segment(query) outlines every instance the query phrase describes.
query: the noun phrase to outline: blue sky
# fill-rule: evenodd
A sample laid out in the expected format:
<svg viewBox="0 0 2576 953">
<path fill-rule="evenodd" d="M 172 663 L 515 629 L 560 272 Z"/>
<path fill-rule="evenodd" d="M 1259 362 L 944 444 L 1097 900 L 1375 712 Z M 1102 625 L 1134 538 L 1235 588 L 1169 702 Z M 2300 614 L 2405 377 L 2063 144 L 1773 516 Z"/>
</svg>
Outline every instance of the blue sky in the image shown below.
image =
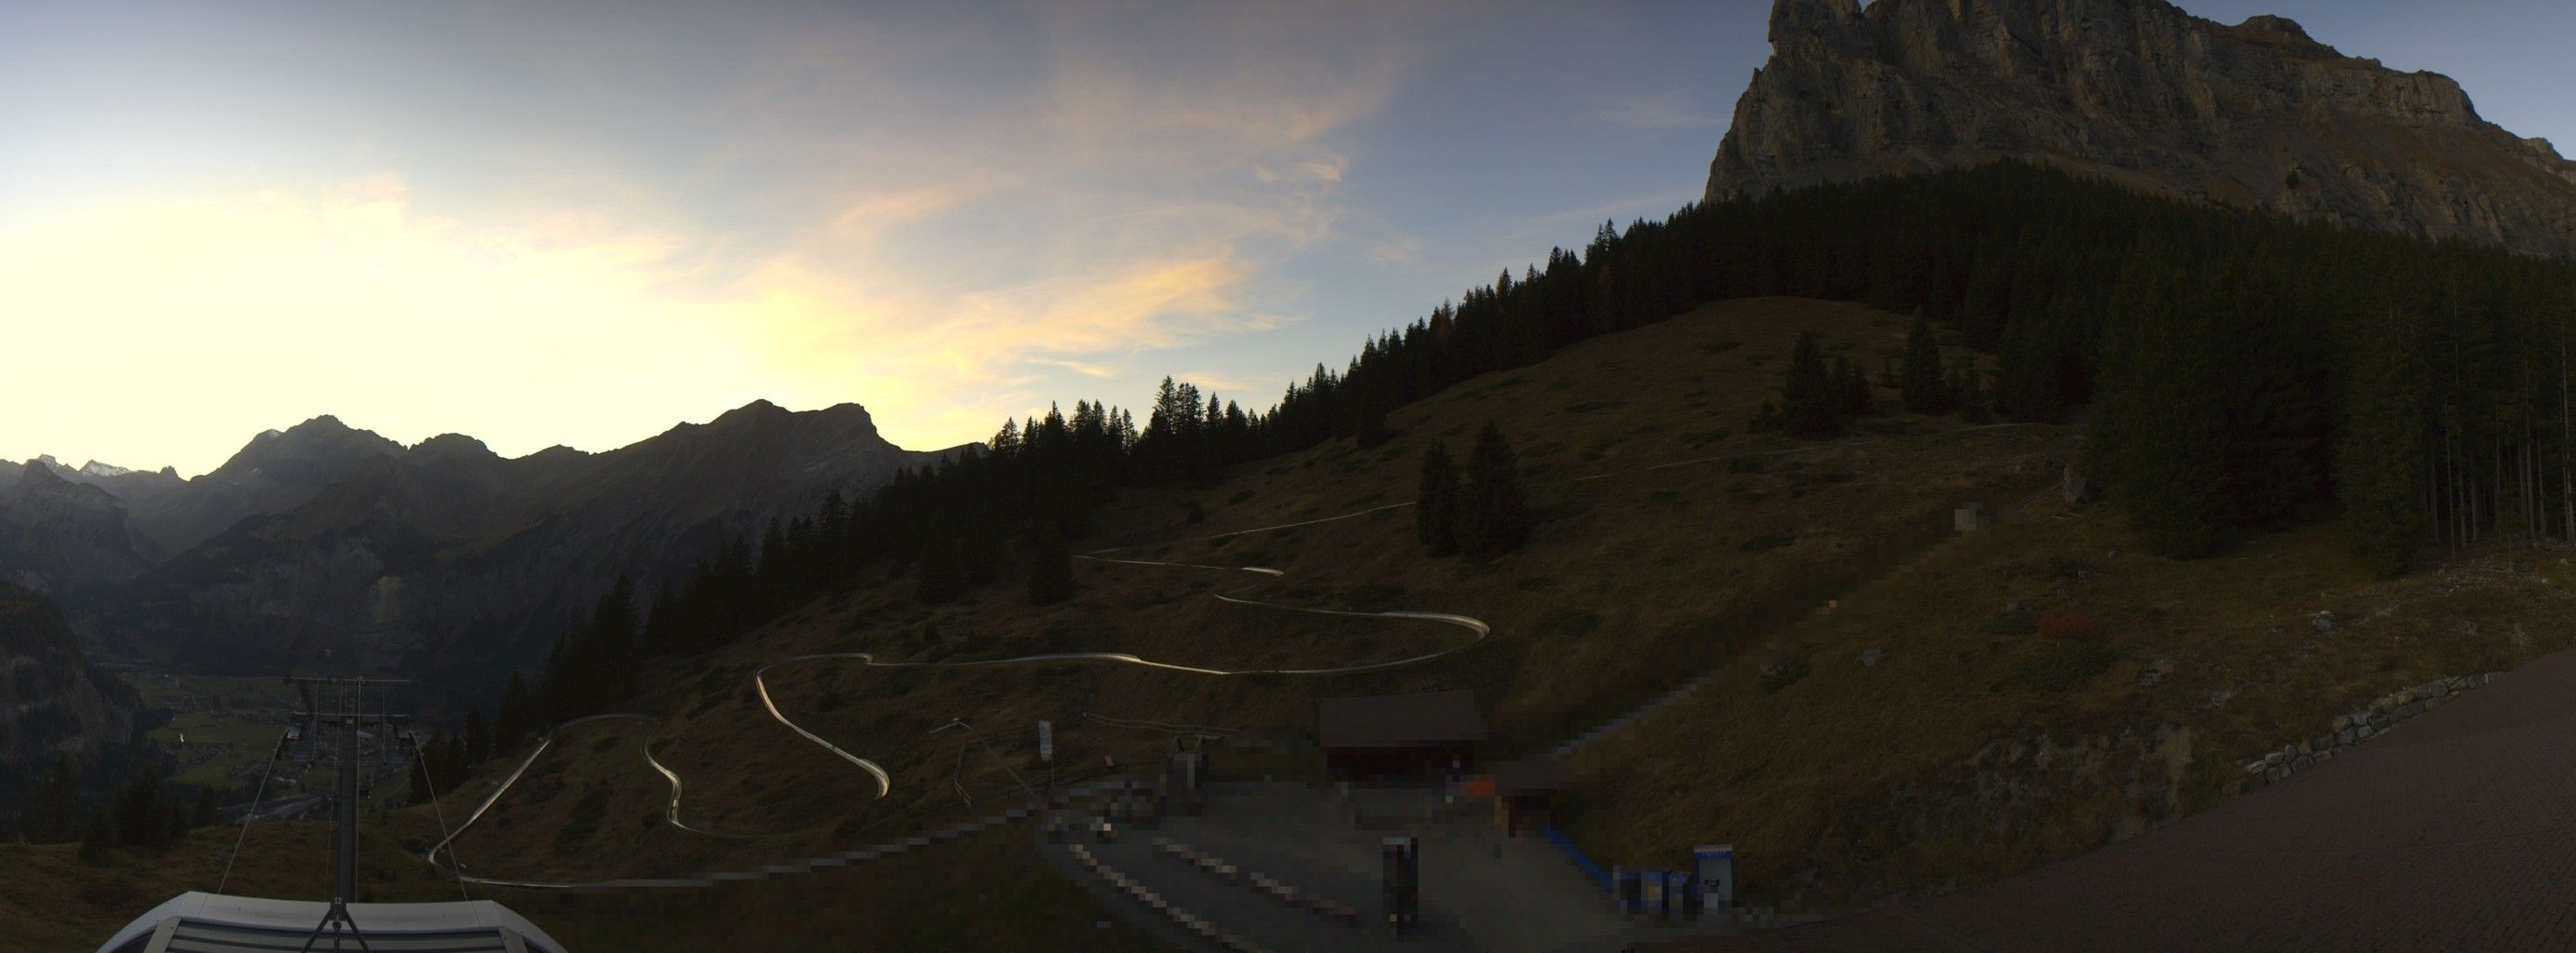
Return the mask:
<svg viewBox="0 0 2576 953">
<path fill-rule="evenodd" d="M 985 437 L 1002 418 L 1087 396 L 1136 405 L 1167 372 L 1257 405 L 1319 361 L 1339 365 L 1366 333 L 1404 322 L 1493 273 L 1584 242 L 1602 219 L 1661 215 L 1696 197 L 1735 96 L 1764 56 L 1767 1 L 1691 3 L 1305 4 L 0 4 L 0 337 L 21 354 L 0 384 L 0 457 L 56 456 L 204 472 L 258 431 L 327 413 L 407 442 L 464 431 L 513 456 L 558 443 L 605 450 L 761 397 L 800 409 L 856 400 L 900 443 L 929 447 Z M 2347 52 L 2460 77 L 2487 116 L 2523 134 L 2576 140 L 2575 68 L 2553 45 L 2576 32 L 2576 5 L 2239 2 L 2185 3 L 2214 20 L 2282 12 Z"/>
</svg>

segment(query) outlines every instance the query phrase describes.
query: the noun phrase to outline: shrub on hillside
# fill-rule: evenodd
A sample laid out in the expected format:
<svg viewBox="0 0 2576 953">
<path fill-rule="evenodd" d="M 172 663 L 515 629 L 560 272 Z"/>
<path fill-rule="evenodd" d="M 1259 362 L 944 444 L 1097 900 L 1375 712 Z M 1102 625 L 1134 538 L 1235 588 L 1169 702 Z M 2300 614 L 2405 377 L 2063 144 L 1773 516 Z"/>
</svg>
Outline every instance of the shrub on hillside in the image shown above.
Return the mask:
<svg viewBox="0 0 2576 953">
<path fill-rule="evenodd" d="M 2080 613 L 2070 611 L 2044 612 L 2038 619 L 2036 630 L 2039 637 L 2045 640 L 2067 640 L 2088 639 L 2099 633 L 2092 619 Z"/>
</svg>

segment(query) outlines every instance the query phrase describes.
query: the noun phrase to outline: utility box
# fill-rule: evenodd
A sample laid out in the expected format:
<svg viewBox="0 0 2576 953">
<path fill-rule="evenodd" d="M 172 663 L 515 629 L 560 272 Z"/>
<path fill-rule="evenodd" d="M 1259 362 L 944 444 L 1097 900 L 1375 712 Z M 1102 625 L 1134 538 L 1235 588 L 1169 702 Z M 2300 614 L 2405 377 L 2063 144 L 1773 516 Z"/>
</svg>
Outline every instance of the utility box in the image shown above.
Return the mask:
<svg viewBox="0 0 2576 953">
<path fill-rule="evenodd" d="M 1733 906 L 1735 888 L 1734 854 L 1732 844 L 1701 845 L 1693 851 L 1694 871 L 1700 887 L 1703 905 L 1706 910 L 1715 911 Z"/>
<path fill-rule="evenodd" d="M 1960 533 L 1972 532 L 1984 528 L 1992 522 L 1993 516 L 1988 506 L 1981 502 L 1970 502 L 1954 509 L 1954 529 Z"/>
</svg>

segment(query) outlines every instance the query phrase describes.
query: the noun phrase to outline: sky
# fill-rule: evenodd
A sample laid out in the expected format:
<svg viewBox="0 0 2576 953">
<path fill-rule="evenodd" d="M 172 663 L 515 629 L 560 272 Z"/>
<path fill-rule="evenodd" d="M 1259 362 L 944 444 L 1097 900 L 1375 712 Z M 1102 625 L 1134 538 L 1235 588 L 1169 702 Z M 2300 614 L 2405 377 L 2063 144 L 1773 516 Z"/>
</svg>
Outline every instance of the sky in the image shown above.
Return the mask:
<svg viewBox="0 0 2576 953">
<path fill-rule="evenodd" d="M 1672 3 L 921 4 L 197 3 L 42 4 L 0 0 L 0 406 L 0 456 L 210 471 L 257 433 L 326 414 L 406 443 L 459 431 L 513 457 L 558 444 L 605 451 L 761 398 L 798 410 L 857 401 L 897 444 L 924 449 L 988 437 L 1002 420 L 1085 398 L 1139 406 L 1167 373 L 1257 408 L 1322 362 L 1339 368 L 1369 333 L 1406 323 L 1496 273 L 1585 243 L 1603 220 L 1661 216 L 1696 198 L 1738 92 L 1766 55 L 1767 0 Z M 2191 0 L 2185 9 L 2226 22 L 2280 12 L 2347 52 L 2457 76 L 2490 120 L 2576 146 L 2576 66 L 2555 47 L 2576 30 L 2575 4 Z"/>
</svg>

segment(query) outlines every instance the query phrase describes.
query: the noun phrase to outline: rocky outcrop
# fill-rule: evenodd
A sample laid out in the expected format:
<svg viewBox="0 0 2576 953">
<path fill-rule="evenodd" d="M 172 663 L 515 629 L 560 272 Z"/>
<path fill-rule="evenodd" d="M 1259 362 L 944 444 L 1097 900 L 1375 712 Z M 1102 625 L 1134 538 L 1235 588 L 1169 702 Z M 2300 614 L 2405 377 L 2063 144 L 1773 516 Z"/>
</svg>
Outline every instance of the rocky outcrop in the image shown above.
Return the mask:
<svg viewBox="0 0 2576 953">
<path fill-rule="evenodd" d="M 105 748 L 131 742 L 142 705 L 133 687 L 90 664 L 56 608 L 41 596 L 6 582 L 0 582 L 0 788 L 35 776 L 64 754 L 86 763 Z"/>
<path fill-rule="evenodd" d="M 100 488 L 70 481 L 40 459 L 21 466 L 14 484 L 0 486 L 0 577 L 38 592 L 68 592 L 98 584 L 122 583 L 145 572 L 159 555 L 157 548 L 130 528 L 124 503 Z"/>
<path fill-rule="evenodd" d="M 1778 0 L 1769 23 L 1774 54 L 1745 90 L 1712 167 L 1705 195 L 1712 201 L 1831 182 L 2016 159 L 2052 165 L 2146 189 L 2400 234 L 2477 242 L 2535 255 L 2566 256 L 2576 249 L 2576 168 L 2543 140 L 2520 138 L 2480 118 L 2457 82 L 2435 73 L 2399 73 L 2316 42 L 2292 21 L 2263 15 L 2231 27 L 2195 17 L 2161 0 L 1878 0 L 1862 9 L 1855 0 Z"/>
<path fill-rule="evenodd" d="M 2247 776 L 2231 784 L 2231 793 L 2245 793 L 2331 760 L 2337 753 L 2380 734 L 2478 688 L 2494 683 L 2505 674 L 2501 671 L 2441 679 L 2381 696 L 2366 706 L 2335 718 L 2327 734 L 2293 742 L 2242 765 Z"/>
</svg>

